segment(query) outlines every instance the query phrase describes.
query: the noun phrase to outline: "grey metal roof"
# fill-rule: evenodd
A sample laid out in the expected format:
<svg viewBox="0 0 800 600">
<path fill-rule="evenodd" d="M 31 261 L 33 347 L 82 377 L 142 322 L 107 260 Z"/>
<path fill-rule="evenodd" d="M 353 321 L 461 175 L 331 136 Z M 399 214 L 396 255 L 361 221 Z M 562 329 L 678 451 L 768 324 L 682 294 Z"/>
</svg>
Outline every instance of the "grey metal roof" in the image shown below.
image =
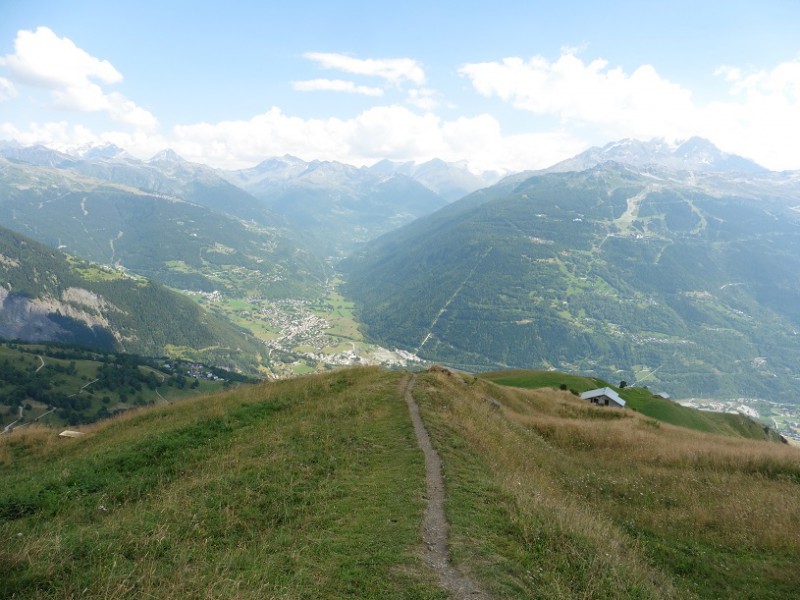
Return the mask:
<svg viewBox="0 0 800 600">
<path fill-rule="evenodd" d="M 582 393 L 580 396 L 582 400 L 589 400 L 596 397 L 605 396 L 617 403 L 621 406 L 625 406 L 626 404 L 625 400 L 620 397 L 612 388 L 604 387 Z"/>
</svg>

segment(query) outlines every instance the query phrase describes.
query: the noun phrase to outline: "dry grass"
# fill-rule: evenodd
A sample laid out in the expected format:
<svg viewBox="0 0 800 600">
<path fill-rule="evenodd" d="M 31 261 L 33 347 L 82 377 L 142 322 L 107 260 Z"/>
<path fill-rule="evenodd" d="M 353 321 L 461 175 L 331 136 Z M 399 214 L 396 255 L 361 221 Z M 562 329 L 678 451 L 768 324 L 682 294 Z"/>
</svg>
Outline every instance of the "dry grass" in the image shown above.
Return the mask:
<svg viewBox="0 0 800 600">
<path fill-rule="evenodd" d="M 589 406 L 568 393 L 546 390 L 523 391 L 475 381 L 462 382 L 437 372 L 421 378 L 418 388 L 424 391 L 423 409 L 443 453 L 448 480 L 456 492 L 451 508 L 456 546 L 462 558 L 495 582 L 495 591 L 525 597 L 558 598 L 727 596 L 787 598 L 800 582 L 796 571 L 786 566 L 800 557 L 800 452 L 797 448 L 695 432 L 663 424 L 633 412 Z M 476 504 L 468 489 L 493 489 L 502 513 L 491 518 L 493 507 Z M 757 577 L 762 585 L 744 594 L 745 582 Z M 529 572 L 528 579 L 505 574 Z M 488 397 L 500 401 L 502 408 L 494 408 Z M 495 528 L 484 525 L 495 520 Z"/>
<path fill-rule="evenodd" d="M 16 543 L 0 546 L 0 596 L 23 598 L 132 597 L 237 598 L 375 597 L 443 598 L 434 578 L 418 557 L 425 473 L 402 396 L 403 375 L 369 368 L 269 384 L 130 413 L 88 428 L 84 438 L 61 440 L 50 430 L 31 428 L 0 439 L 0 537 Z M 800 449 L 698 433 L 654 421 L 636 413 L 589 406 L 567 392 L 505 388 L 484 381 L 435 372 L 419 375 L 414 394 L 444 465 L 453 559 L 500 598 L 795 598 L 800 578 Z"/>
</svg>

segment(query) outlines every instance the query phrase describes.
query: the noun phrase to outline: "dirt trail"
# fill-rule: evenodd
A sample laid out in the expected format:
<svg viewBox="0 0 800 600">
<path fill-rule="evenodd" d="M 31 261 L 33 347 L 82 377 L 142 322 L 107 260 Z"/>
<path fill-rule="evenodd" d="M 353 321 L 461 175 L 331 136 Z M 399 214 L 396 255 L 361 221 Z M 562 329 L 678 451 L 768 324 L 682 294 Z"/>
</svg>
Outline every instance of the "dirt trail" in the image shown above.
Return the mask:
<svg viewBox="0 0 800 600">
<path fill-rule="evenodd" d="M 480 589 L 475 582 L 455 569 L 450 563 L 449 550 L 447 545 L 449 526 L 446 519 L 444 509 L 445 491 L 440 458 L 431 443 L 430 438 L 421 417 L 419 408 L 411 393 L 417 377 L 412 375 L 406 389 L 405 396 L 418 442 L 425 456 L 427 489 L 427 505 L 422 526 L 423 540 L 427 550 L 424 556 L 425 562 L 438 573 L 441 585 L 457 599 L 482 600 L 489 600 L 490 596 Z"/>
</svg>

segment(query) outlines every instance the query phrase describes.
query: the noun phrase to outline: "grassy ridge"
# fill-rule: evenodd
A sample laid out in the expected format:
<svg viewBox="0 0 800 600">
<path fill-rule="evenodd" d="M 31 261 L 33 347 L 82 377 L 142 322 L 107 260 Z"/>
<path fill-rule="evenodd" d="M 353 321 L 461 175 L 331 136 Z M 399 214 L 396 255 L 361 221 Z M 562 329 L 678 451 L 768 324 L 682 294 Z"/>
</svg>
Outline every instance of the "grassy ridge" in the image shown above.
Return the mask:
<svg viewBox="0 0 800 600">
<path fill-rule="evenodd" d="M 59 440 L 47 431 L 23 431 L 0 444 L 0 538 L 18 542 L 0 547 L 0 598 L 132 597 L 187 598 L 308 598 L 312 597 L 443 598 L 418 558 L 419 528 L 423 507 L 424 467 L 401 394 L 401 375 L 367 370 L 258 386 L 192 402 L 147 410 L 94 428 L 91 435 L 77 440 Z"/>
<path fill-rule="evenodd" d="M 237 389 L 201 399 L 145 409 L 90 428 L 84 438 L 63 440 L 46 430 L 21 430 L 0 440 L 0 539 L 14 541 L 0 545 L 0 598 L 446 598 L 436 578 L 420 558 L 425 485 L 423 461 L 402 396 L 406 374 L 375 369 L 354 369 Z M 419 375 L 413 392 L 444 466 L 452 561 L 498 598 L 794 598 L 800 585 L 800 453 L 796 448 L 677 428 L 636 412 L 592 407 L 565 390 L 525 390 L 434 370 Z"/>
<path fill-rule="evenodd" d="M 631 411 L 614 411 L 587 405 L 568 392 L 503 388 L 479 379 L 432 373 L 420 377 L 415 392 L 443 462 L 449 495 L 447 509 L 455 559 L 473 569 L 498 598 L 794 598 L 800 583 L 800 575 L 795 567 L 800 557 L 800 453 L 792 447 L 695 432 L 661 423 Z M 497 409 L 489 398 L 502 403 Z"/>
<path fill-rule="evenodd" d="M 707 412 L 683 406 L 677 403 L 654 395 L 648 389 L 636 387 L 621 388 L 611 385 L 600 379 L 567 374 L 554 371 L 500 371 L 480 374 L 479 377 L 503 385 L 528 389 L 548 388 L 573 390 L 578 393 L 601 387 L 610 387 L 618 392 L 626 401 L 628 407 L 648 416 L 670 424 L 709 433 L 717 433 L 759 440 L 766 439 L 777 441 L 781 438 L 774 431 L 768 430 L 753 420 L 741 415 Z"/>
</svg>

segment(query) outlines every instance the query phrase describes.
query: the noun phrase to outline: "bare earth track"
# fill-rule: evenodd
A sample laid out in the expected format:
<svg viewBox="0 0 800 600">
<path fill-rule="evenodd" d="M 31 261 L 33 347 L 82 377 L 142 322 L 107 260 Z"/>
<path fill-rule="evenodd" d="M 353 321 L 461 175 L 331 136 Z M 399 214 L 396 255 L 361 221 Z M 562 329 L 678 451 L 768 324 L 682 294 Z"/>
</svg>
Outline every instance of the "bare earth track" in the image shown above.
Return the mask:
<svg viewBox="0 0 800 600">
<path fill-rule="evenodd" d="M 445 516 L 444 507 L 445 491 L 440 458 L 431 443 L 430 438 L 421 417 L 419 408 L 411 393 L 417 377 L 412 375 L 406 388 L 405 397 L 419 445 L 425 456 L 427 491 L 427 505 L 422 526 L 422 535 L 427 551 L 424 556 L 425 562 L 437 572 L 441 584 L 457 599 L 471 599 L 489 600 L 490 596 L 481 589 L 468 577 L 462 574 L 451 565 L 447 543 L 449 527 Z"/>
</svg>

